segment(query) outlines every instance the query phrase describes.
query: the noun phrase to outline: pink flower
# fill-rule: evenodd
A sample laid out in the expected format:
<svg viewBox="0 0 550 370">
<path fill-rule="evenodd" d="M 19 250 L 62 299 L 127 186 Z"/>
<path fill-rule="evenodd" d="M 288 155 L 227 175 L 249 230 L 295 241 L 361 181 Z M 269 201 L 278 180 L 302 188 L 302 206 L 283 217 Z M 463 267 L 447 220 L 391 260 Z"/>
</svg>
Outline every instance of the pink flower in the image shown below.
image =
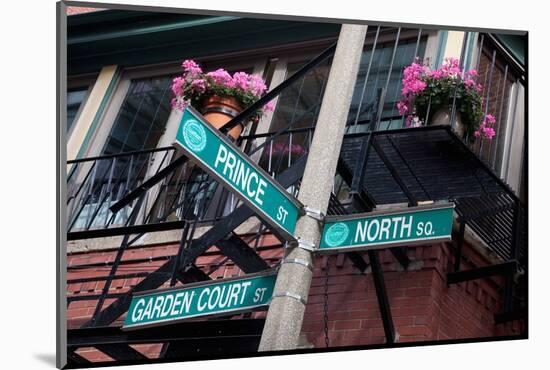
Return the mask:
<svg viewBox="0 0 550 370">
<path fill-rule="evenodd" d="M 490 114 L 487 114 L 485 118 L 486 123 L 492 125 L 496 123 L 496 120 L 494 116 Z"/>
<path fill-rule="evenodd" d="M 414 80 L 410 79 L 412 80 L 403 80 L 402 95 L 406 96 L 410 94 L 416 94 L 421 92 L 426 88 L 427 84 L 424 82 L 420 80 Z"/>
<path fill-rule="evenodd" d="M 293 154 L 301 155 L 306 153 L 306 152 L 305 148 L 298 144 L 292 144 L 291 147 L 290 152 Z"/>
<path fill-rule="evenodd" d="M 405 123 L 407 128 L 410 128 L 411 126 L 412 116 L 410 115 L 406 117 Z"/>
<path fill-rule="evenodd" d="M 426 67 L 423 66 L 417 63 L 413 63 L 404 69 L 402 83 L 402 95 L 405 96 L 412 94 L 416 94 L 424 90 L 427 85 L 422 79 L 427 71 Z"/>
<path fill-rule="evenodd" d="M 248 88 L 252 94 L 258 97 L 259 97 L 267 90 L 267 86 L 266 86 L 264 81 L 260 76 L 254 75 L 250 75 L 249 78 L 248 84 Z"/>
<path fill-rule="evenodd" d="M 401 115 L 403 115 L 407 113 L 409 109 L 406 102 L 402 101 L 400 101 L 397 103 L 397 107 L 399 111 L 400 116 Z"/>
<path fill-rule="evenodd" d="M 249 105 L 258 99 L 266 92 L 267 88 L 266 84 L 260 76 L 250 75 L 244 72 L 235 72 L 232 77 L 226 70 L 221 68 L 207 73 L 204 73 L 199 65 L 192 60 L 186 60 L 182 62 L 183 74 L 173 79 L 171 88 L 175 98 L 171 100 L 171 104 L 174 109 L 181 110 L 185 109 L 192 101 L 197 102 L 205 94 L 227 94 L 234 97 L 244 105 Z M 270 102 L 256 112 L 253 119 L 258 119 L 261 115 L 267 111 L 273 111 L 273 103 Z"/>
<path fill-rule="evenodd" d="M 176 97 L 171 100 L 171 105 L 172 109 L 182 111 L 189 105 L 189 102 L 181 98 Z"/>
<path fill-rule="evenodd" d="M 459 66 L 459 60 L 455 58 L 446 58 L 445 61 L 439 70 L 443 77 L 455 77 L 462 72 Z"/>
<path fill-rule="evenodd" d="M 225 70 L 220 68 L 218 70 L 207 73 L 206 76 L 211 78 L 214 82 L 214 83 L 230 88 L 234 87 L 234 82 L 230 74 Z"/>
<path fill-rule="evenodd" d="M 243 72 L 238 72 L 234 73 L 233 78 L 234 87 L 238 88 L 244 91 L 246 91 L 248 87 L 249 76 L 247 73 Z"/>
<path fill-rule="evenodd" d="M 468 78 L 464 80 L 464 85 L 465 83 L 466 88 L 471 89 L 475 88 L 476 86 L 476 84 L 474 80 Z"/>
<path fill-rule="evenodd" d="M 489 127 L 496 123 L 496 120 L 494 116 L 490 114 L 487 114 L 484 121 L 482 123 L 479 127 L 479 129 L 474 132 L 474 136 L 476 137 L 480 137 L 491 140 L 496 134 L 496 132 L 493 127 Z"/>
<path fill-rule="evenodd" d="M 443 71 L 439 69 L 435 70 L 433 70 L 428 72 L 427 75 L 435 80 L 441 79 L 444 75 Z"/>
<path fill-rule="evenodd" d="M 289 155 L 287 154 L 301 155 L 307 153 L 307 151 L 302 145 L 296 144 L 291 145 L 290 147 L 286 144 L 281 142 L 277 142 L 279 143 L 274 144 L 271 152 L 272 154 L 276 154 Z"/>
<path fill-rule="evenodd" d="M 273 112 L 274 110 L 274 105 L 272 101 L 268 102 L 264 107 L 264 111 Z"/>
<path fill-rule="evenodd" d="M 201 94 L 205 92 L 206 90 L 206 81 L 203 79 L 196 79 L 191 82 L 190 89 L 195 92 Z"/>
<path fill-rule="evenodd" d="M 176 96 L 182 95 L 183 93 L 183 85 L 185 84 L 185 80 L 181 77 L 177 77 L 173 79 L 173 82 L 171 87 L 173 92 Z"/>
<path fill-rule="evenodd" d="M 185 75 L 192 77 L 198 75 L 202 73 L 202 70 L 198 64 L 192 60 L 185 60 L 182 64 L 182 66 L 184 70 Z"/>
<path fill-rule="evenodd" d="M 496 133 L 494 129 L 490 127 L 484 127 L 483 132 L 484 137 L 490 140 L 496 135 Z"/>
</svg>

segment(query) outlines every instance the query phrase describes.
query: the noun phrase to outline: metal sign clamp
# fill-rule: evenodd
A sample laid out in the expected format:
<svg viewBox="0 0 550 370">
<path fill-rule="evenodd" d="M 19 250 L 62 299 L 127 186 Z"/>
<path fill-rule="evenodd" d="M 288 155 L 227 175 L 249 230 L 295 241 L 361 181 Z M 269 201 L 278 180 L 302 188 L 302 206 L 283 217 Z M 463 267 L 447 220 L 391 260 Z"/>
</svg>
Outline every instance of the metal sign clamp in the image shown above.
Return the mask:
<svg viewBox="0 0 550 370">
<path fill-rule="evenodd" d="M 313 272 L 313 265 L 307 261 L 303 259 L 297 258 L 293 258 L 291 259 L 283 259 L 281 263 L 282 264 L 291 264 L 289 263 L 297 264 L 301 265 L 307 268 L 312 272 Z"/>
<path fill-rule="evenodd" d="M 305 211 L 305 215 L 306 215 L 320 222 L 324 222 L 326 216 L 323 212 L 318 209 L 313 208 L 308 206 L 303 206 L 303 210 Z"/>
<path fill-rule="evenodd" d="M 279 293 L 274 293 L 272 296 L 272 300 L 273 298 L 284 297 L 288 297 L 292 298 L 301 302 L 304 306 L 307 305 L 307 300 L 297 294 L 289 292 L 277 292 Z"/>
<path fill-rule="evenodd" d="M 313 252 L 317 251 L 319 249 L 318 248 L 315 244 L 305 240 L 302 240 L 298 238 L 297 240 L 290 241 L 285 244 L 285 248 L 292 248 L 296 247 Z"/>
</svg>

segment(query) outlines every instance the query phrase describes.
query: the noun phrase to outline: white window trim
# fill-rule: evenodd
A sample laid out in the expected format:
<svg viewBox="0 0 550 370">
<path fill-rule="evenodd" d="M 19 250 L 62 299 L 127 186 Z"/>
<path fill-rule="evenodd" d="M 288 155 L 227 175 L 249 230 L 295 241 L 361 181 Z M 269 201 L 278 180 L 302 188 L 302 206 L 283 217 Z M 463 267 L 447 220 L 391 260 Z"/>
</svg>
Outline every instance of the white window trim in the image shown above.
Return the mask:
<svg viewBox="0 0 550 370">
<path fill-rule="evenodd" d="M 514 100 L 510 99 L 510 106 L 508 111 L 507 124 L 507 133 L 505 144 L 506 155 L 503 159 L 501 169 L 501 176 L 511 187 L 518 195 L 521 182 L 523 155 L 523 147 L 525 144 L 524 135 L 525 131 L 524 110 L 524 86 L 519 82 L 515 82 L 513 86 L 514 92 Z"/>
</svg>

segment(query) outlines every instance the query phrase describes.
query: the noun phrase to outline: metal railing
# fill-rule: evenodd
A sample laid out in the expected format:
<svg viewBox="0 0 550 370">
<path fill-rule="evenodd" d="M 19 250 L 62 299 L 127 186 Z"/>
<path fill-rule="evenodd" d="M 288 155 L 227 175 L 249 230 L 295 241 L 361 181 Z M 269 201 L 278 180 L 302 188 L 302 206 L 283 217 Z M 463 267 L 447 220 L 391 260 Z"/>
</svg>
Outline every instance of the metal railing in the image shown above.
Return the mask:
<svg viewBox="0 0 550 370">
<path fill-rule="evenodd" d="M 484 99 L 484 114 L 491 113 L 495 116 L 496 120 L 494 127 L 497 135 L 491 141 L 477 140 L 472 147 L 479 157 L 491 166 L 497 174 L 502 175 L 501 170 L 503 158 L 511 149 L 509 144 L 512 140 L 506 140 L 506 136 L 514 135 L 514 126 L 517 124 L 515 114 L 516 107 L 520 104 L 517 93 L 513 94 L 514 85 L 523 84 L 525 73 L 524 68 L 504 50 L 495 37 L 490 34 L 480 34 L 478 46 L 479 50 L 475 67 L 478 72 L 478 82 L 483 84 L 482 94 Z"/>
<path fill-rule="evenodd" d="M 175 148 L 168 147 L 80 159 L 67 161 L 69 171 L 67 183 L 67 226 L 68 232 L 127 225 L 131 214 L 141 214 L 142 219 L 149 216 L 136 210 L 137 201 L 115 213 L 110 211 L 110 206 L 124 196 L 128 192 L 137 187 L 149 176 L 169 163 Z M 141 206 L 147 209 L 150 205 L 150 199 L 145 199 Z"/>
<path fill-rule="evenodd" d="M 188 162 L 176 168 L 158 184 L 144 192 L 141 196 L 126 206 L 113 212 L 110 207 L 149 178 L 167 166 L 174 157 L 175 149 L 171 147 L 129 153 L 90 158 L 82 160 L 69 161 L 68 164 L 74 165 L 69 176 L 67 206 L 68 213 L 67 226 L 69 234 L 87 236 L 105 236 L 114 234 L 88 233 L 84 232 L 128 227 L 138 225 L 172 222 L 175 228 L 179 227 L 176 221 L 182 221 L 198 217 L 199 213 L 198 209 L 201 201 L 206 208 L 203 215 L 198 218 L 201 223 L 211 223 L 220 219 L 235 209 L 240 203 L 233 194 L 220 186 L 202 170 Z M 296 129 L 288 129 L 283 132 L 245 136 L 240 140 L 246 140 L 247 154 L 259 159 L 259 165 L 274 178 L 293 165 L 298 159 L 308 153 L 314 127 Z M 292 187 L 287 190 L 295 195 L 298 187 Z M 259 140 L 262 144 L 256 145 Z"/>
<path fill-rule="evenodd" d="M 193 220 L 200 223 L 214 223 L 233 211 L 241 202 L 233 194 L 220 186 L 201 169 L 176 157 L 176 150 L 172 147 L 154 149 L 67 161 L 69 167 L 67 208 L 69 240 L 118 235 L 123 235 L 131 231 L 142 232 L 182 228 L 184 223 Z M 276 132 L 242 136 L 236 143 L 268 173 L 274 178 L 290 167 L 300 158 L 307 155 L 324 90 L 325 78 L 317 99 L 305 111 L 292 107 L 292 118 Z M 299 100 L 304 79 L 324 61 L 330 62 L 330 57 L 334 51 L 333 45 L 283 83 L 260 102 L 264 104 L 287 89 L 297 87 Z M 163 178 L 153 186 L 143 186 L 159 174 Z M 297 195 L 298 185 L 287 188 L 292 195 Z M 295 127 L 297 122 L 311 122 L 309 127 Z M 245 120 L 250 111 L 246 110 L 240 116 Z M 137 197 L 128 197 L 137 192 Z"/>
</svg>

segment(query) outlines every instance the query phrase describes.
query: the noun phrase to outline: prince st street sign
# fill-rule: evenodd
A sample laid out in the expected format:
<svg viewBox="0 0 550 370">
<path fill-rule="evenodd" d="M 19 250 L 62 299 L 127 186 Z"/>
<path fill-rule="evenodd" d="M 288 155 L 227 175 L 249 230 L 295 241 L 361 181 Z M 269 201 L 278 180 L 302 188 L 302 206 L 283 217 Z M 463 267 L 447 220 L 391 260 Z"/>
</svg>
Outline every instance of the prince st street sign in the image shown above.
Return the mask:
<svg viewBox="0 0 550 370">
<path fill-rule="evenodd" d="M 276 271 L 272 269 L 267 271 L 236 278 L 225 279 L 206 283 L 202 282 L 189 284 L 182 287 L 136 293 L 133 297 L 122 329 L 140 328 L 172 323 L 203 316 L 210 316 L 249 311 L 253 309 L 268 305 L 272 297 L 276 276 Z"/>
<path fill-rule="evenodd" d="M 412 207 L 398 210 L 374 212 L 344 216 L 326 217 L 319 248 L 316 252 L 323 253 L 337 253 L 343 251 L 421 244 L 431 241 L 451 241 L 454 203 L 446 203 L 427 206 Z"/>
<path fill-rule="evenodd" d="M 184 112 L 176 136 L 176 144 L 190 157 L 196 161 L 202 168 L 235 193 L 248 205 L 266 220 L 271 225 L 288 238 L 292 239 L 296 223 L 302 209 L 302 205 L 245 154 L 228 139 L 204 120 L 202 116 L 191 107 L 187 107 Z"/>
</svg>

